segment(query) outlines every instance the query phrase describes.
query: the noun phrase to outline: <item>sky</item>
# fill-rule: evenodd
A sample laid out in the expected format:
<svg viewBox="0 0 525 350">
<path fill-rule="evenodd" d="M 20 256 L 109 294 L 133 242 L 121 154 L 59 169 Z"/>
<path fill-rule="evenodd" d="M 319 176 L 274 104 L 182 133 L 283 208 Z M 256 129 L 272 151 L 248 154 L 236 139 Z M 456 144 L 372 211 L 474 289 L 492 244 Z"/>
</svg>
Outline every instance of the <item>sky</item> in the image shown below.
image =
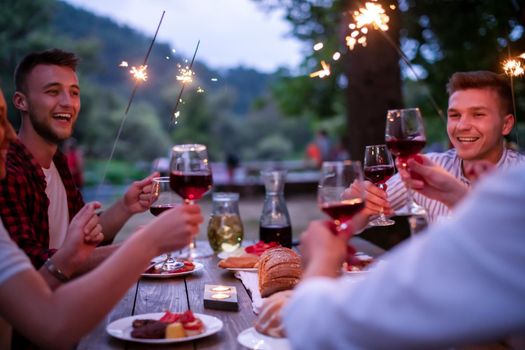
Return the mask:
<svg viewBox="0 0 525 350">
<path fill-rule="evenodd" d="M 251 0 L 128 0 L 124 1 L 106 0 L 64 0 L 74 6 L 83 8 L 102 16 L 110 17 L 118 23 L 127 25 L 149 36 L 153 36 L 164 9 L 166 12 L 156 41 L 167 42 L 178 53 L 187 58 L 191 58 L 198 40 L 202 41 L 196 58 L 211 67 L 219 69 L 242 65 L 266 72 L 272 72 L 282 65 L 294 70 L 301 61 L 301 49 L 305 46 L 289 35 L 291 27 L 282 17 L 281 13 L 274 11 L 267 13 Z"/>
</svg>

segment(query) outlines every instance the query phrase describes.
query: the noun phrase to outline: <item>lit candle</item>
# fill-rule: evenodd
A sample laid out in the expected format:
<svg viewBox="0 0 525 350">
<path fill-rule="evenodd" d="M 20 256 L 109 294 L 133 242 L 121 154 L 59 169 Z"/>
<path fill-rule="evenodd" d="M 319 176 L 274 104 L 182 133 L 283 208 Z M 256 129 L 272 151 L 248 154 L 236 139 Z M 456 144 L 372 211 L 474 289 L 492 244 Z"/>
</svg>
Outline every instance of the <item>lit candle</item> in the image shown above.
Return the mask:
<svg viewBox="0 0 525 350">
<path fill-rule="evenodd" d="M 230 295 L 225 293 L 218 293 L 211 295 L 211 298 L 216 299 L 226 299 L 230 298 Z"/>
<path fill-rule="evenodd" d="M 217 286 L 213 288 L 212 287 L 211 291 L 218 292 L 223 292 L 230 291 L 230 287 L 224 286 Z"/>
</svg>

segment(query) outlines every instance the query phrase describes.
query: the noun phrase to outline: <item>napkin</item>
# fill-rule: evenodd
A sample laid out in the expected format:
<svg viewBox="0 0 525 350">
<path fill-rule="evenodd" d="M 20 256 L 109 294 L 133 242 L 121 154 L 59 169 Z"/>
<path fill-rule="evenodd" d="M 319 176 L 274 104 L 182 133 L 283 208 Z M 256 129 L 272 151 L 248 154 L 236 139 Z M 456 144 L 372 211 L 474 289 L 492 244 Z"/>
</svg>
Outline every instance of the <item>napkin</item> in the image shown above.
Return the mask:
<svg viewBox="0 0 525 350">
<path fill-rule="evenodd" d="M 258 314 L 263 304 L 263 299 L 260 294 L 258 280 L 258 273 L 249 271 L 238 271 L 235 273 L 235 277 L 241 280 L 241 281 L 245 287 L 250 293 L 252 301 L 252 309 L 255 314 Z"/>
</svg>

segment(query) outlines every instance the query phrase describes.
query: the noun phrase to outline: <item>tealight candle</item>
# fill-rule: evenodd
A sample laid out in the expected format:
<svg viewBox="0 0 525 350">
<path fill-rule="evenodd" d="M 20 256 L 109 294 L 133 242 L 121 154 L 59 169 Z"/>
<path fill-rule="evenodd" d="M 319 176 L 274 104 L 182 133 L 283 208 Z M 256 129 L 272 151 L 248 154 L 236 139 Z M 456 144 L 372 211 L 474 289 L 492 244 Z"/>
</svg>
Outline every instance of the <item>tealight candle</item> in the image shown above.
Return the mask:
<svg viewBox="0 0 525 350">
<path fill-rule="evenodd" d="M 206 308 L 225 310 L 238 311 L 239 305 L 238 307 L 237 291 L 235 286 L 215 285 L 211 285 L 205 284 L 203 300 L 204 306 Z"/>
<path fill-rule="evenodd" d="M 215 293 L 217 294 L 213 294 L 212 293 L 211 298 L 216 299 L 226 299 L 230 298 L 230 295 L 225 293 Z"/>
</svg>

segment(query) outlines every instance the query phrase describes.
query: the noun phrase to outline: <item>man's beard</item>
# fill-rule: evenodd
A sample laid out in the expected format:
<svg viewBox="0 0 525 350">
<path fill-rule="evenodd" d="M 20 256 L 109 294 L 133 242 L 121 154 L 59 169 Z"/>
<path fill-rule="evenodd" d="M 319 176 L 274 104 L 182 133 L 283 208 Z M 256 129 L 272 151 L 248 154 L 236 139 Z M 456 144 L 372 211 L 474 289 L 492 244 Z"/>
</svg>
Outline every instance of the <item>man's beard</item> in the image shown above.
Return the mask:
<svg viewBox="0 0 525 350">
<path fill-rule="evenodd" d="M 29 118 L 32 124 L 33 128 L 39 136 L 48 141 L 55 144 L 59 144 L 70 137 L 70 135 L 63 137 L 55 133 L 49 125 L 44 122 L 40 121 L 37 117 L 35 117 L 33 113 L 29 113 Z"/>
</svg>

